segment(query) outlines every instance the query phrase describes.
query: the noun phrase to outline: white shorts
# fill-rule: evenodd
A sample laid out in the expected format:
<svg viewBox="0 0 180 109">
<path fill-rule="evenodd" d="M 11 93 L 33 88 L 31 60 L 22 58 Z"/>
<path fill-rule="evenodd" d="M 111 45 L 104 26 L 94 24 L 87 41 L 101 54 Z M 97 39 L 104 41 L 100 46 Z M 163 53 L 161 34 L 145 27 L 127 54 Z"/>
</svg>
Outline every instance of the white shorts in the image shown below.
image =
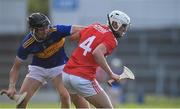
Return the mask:
<svg viewBox="0 0 180 109">
<path fill-rule="evenodd" d="M 62 73 L 64 66 L 65 65 L 58 66 L 53 68 L 49 68 L 49 69 L 36 66 L 30 65 L 28 67 L 29 73 L 25 76 L 28 77 L 35 79 L 39 81 L 43 84 L 46 84 L 47 82 L 47 80 L 55 78 L 56 76 Z"/>
<path fill-rule="evenodd" d="M 63 72 L 62 77 L 62 79 L 64 83 L 64 85 L 67 89 L 70 94 L 78 94 L 84 97 L 89 97 L 97 94 L 103 90 L 99 84 L 96 80 L 93 80 L 91 81 L 77 76 L 68 74 L 68 73 Z"/>
</svg>

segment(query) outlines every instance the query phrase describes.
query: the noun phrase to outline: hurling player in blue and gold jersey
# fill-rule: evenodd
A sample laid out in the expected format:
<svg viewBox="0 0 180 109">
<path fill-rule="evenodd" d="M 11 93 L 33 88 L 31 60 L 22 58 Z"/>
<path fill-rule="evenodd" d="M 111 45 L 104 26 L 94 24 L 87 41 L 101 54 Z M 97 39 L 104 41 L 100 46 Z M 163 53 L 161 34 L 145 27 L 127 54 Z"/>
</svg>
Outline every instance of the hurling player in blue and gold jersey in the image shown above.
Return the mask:
<svg viewBox="0 0 180 109">
<path fill-rule="evenodd" d="M 48 80 L 50 79 L 55 87 L 61 99 L 61 107 L 64 108 L 69 108 L 70 106 L 70 99 L 69 94 L 65 88 L 62 81 L 61 72 L 63 68 L 65 63 L 67 62 L 68 58 L 65 53 L 64 48 L 65 38 L 66 36 L 73 37 L 73 36 L 68 36 L 74 34 L 84 28 L 83 26 L 72 25 L 66 26 L 68 25 L 59 25 L 51 26 L 48 17 L 43 14 L 39 13 L 33 13 L 28 17 L 28 21 L 30 29 L 30 33 L 26 35 L 26 36 L 20 45 L 13 65 L 10 71 L 9 86 L 7 93 L 7 94 L 11 99 L 16 92 L 15 86 L 18 78 L 18 73 L 20 69 L 20 67 L 23 61 L 27 59 L 28 55 L 32 54 L 33 55 L 32 62 L 28 67 L 28 71 L 29 71 L 25 78 L 19 93 L 27 92 L 27 95 L 23 101 L 16 107 L 21 108 L 25 108 L 28 102 L 36 91 L 38 90 L 40 86 L 44 84 Z"/>
</svg>

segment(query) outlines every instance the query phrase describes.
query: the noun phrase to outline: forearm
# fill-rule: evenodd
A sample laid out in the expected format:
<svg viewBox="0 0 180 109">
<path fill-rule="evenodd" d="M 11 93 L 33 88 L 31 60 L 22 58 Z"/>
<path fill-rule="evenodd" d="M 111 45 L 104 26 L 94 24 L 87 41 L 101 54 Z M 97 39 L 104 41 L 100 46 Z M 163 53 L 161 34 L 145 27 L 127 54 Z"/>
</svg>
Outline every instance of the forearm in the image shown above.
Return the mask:
<svg viewBox="0 0 180 109">
<path fill-rule="evenodd" d="M 16 84 L 19 73 L 18 73 L 17 69 L 14 69 L 12 68 L 9 74 L 9 86 L 15 86 Z"/>
<path fill-rule="evenodd" d="M 70 40 L 72 41 L 76 41 L 74 40 L 78 41 L 80 38 L 80 32 L 77 32 L 75 33 L 70 36 Z"/>
<path fill-rule="evenodd" d="M 12 67 L 9 73 L 9 85 L 11 86 L 15 86 L 15 84 L 16 84 L 19 73 L 19 70 L 21 65 L 21 61 L 20 60 L 16 58 Z"/>
<path fill-rule="evenodd" d="M 87 26 L 74 25 L 72 25 L 72 28 L 71 33 L 73 34 L 80 31 L 86 27 Z"/>
<path fill-rule="evenodd" d="M 113 73 L 109 65 L 108 64 L 104 55 L 102 52 L 97 52 L 93 54 L 94 58 L 99 65 L 109 76 L 113 74 Z"/>
<path fill-rule="evenodd" d="M 78 41 L 80 37 L 80 31 L 85 28 L 85 26 L 73 25 L 72 24 L 72 28 L 70 38 L 71 41 L 75 41 L 74 40 Z"/>
</svg>

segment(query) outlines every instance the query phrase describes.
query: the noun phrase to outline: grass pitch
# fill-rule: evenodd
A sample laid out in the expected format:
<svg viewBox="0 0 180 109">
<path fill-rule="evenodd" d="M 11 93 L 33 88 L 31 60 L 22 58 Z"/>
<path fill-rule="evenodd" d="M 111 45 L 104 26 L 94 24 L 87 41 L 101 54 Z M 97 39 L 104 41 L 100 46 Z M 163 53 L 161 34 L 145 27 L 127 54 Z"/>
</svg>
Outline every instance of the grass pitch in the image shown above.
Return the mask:
<svg viewBox="0 0 180 109">
<path fill-rule="evenodd" d="M 141 104 L 136 103 L 132 102 L 129 102 L 121 104 L 118 104 L 114 107 L 117 108 L 180 108 L 180 98 L 175 97 L 177 98 L 175 98 L 162 96 L 149 96 L 145 97 L 145 102 Z M 50 109 L 54 108 L 59 109 L 60 106 L 57 101 L 57 103 L 36 103 L 32 101 L 28 104 L 28 108 L 26 109 L 37 108 L 52 108 Z M 10 100 L 11 101 L 4 103 L 6 102 L 1 103 L 0 101 L 0 109 L 11 108 L 15 108 L 15 104 L 14 102 Z M 73 104 L 71 107 L 74 108 Z"/>
</svg>

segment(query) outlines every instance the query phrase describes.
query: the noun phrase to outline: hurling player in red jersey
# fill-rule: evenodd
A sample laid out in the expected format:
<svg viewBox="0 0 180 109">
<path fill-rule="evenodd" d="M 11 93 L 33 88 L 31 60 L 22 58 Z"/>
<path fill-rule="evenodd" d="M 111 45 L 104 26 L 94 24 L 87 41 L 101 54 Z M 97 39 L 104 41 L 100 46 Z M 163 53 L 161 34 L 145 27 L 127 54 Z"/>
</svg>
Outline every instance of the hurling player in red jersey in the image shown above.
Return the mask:
<svg viewBox="0 0 180 109">
<path fill-rule="evenodd" d="M 77 99 L 82 98 L 84 98 L 97 108 L 113 108 L 112 104 L 107 95 L 104 91 L 100 86 L 96 80 L 95 73 L 98 66 L 102 67 L 107 74 L 109 75 L 110 79 L 117 81 L 119 77 L 120 76 L 116 74 L 112 71 L 107 62 L 105 56 L 111 54 L 114 48 L 116 48 L 118 44 L 117 39 L 123 36 L 126 32 L 130 24 L 130 19 L 128 15 L 123 12 L 116 10 L 115 10 L 108 14 L 108 25 L 104 25 L 97 23 L 90 25 L 86 28 L 82 30 L 79 34 L 76 34 L 76 37 L 79 42 L 78 41 L 78 46 L 74 51 L 72 55 L 67 63 L 64 68 L 63 77 L 63 81 L 65 86 L 69 92 L 71 96 L 73 102 L 76 106 L 82 102 Z M 83 105 L 82 108 L 88 108 L 88 105 Z"/>
</svg>

